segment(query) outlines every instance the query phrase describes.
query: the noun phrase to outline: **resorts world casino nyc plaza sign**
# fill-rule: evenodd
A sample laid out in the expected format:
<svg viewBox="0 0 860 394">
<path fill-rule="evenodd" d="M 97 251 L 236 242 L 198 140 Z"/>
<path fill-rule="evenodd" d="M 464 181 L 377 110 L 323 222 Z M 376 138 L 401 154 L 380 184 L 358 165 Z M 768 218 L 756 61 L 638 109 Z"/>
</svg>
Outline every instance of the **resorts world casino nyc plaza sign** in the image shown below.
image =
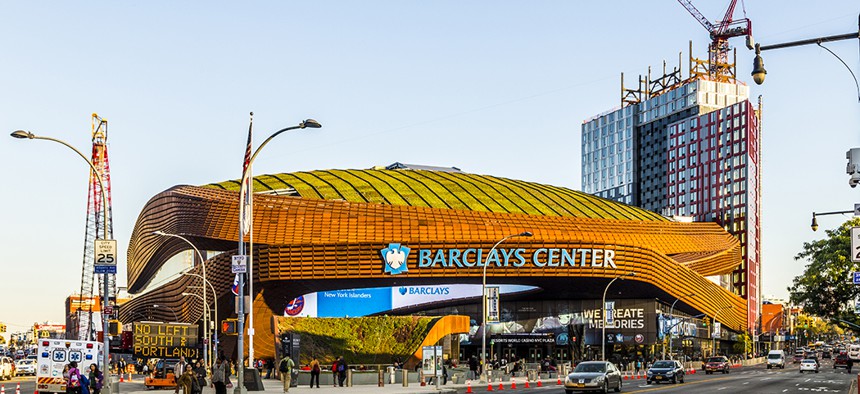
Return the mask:
<svg viewBox="0 0 860 394">
<path fill-rule="evenodd" d="M 392 243 L 379 251 L 383 261 L 384 272 L 393 275 L 400 274 L 408 271 L 408 265 L 411 254 L 415 256 L 417 268 L 461 268 L 482 267 L 486 264 L 502 267 L 520 267 L 597 268 L 606 268 L 617 269 L 615 262 L 615 249 L 589 249 L 539 248 L 530 253 L 523 248 L 510 249 L 498 248 L 485 255 L 484 250 L 479 248 L 459 249 L 418 249 L 414 254 L 412 249 L 398 243 Z"/>
</svg>

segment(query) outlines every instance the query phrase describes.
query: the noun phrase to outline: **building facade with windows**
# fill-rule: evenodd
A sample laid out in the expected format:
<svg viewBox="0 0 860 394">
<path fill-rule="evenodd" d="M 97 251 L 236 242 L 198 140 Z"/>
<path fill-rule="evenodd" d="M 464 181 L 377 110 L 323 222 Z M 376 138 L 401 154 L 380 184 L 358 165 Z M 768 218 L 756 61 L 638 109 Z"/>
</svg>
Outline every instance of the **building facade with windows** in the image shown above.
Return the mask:
<svg viewBox="0 0 860 394">
<path fill-rule="evenodd" d="M 760 238 L 760 137 L 757 111 L 748 100 L 749 88 L 745 84 L 717 82 L 699 78 L 679 82 L 664 89 L 647 93 L 646 98 L 587 120 L 581 126 L 582 150 L 582 186 L 584 191 L 606 198 L 635 205 L 663 215 L 684 217 L 690 220 L 716 222 L 739 239 L 742 245 L 744 260 L 731 274 L 710 277 L 716 282 L 747 300 L 747 324 L 749 332 L 755 332 L 759 306 Z"/>
</svg>

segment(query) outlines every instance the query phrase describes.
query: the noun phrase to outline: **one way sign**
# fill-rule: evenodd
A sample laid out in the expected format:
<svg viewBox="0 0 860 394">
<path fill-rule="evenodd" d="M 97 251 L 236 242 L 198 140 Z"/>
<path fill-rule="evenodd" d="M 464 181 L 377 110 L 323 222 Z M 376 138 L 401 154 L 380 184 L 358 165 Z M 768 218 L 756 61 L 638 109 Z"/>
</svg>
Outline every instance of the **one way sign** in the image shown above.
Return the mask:
<svg viewBox="0 0 860 394">
<path fill-rule="evenodd" d="M 860 216 L 860 203 L 856 203 L 854 204 L 854 208 L 853 215 L 856 216 Z"/>
</svg>

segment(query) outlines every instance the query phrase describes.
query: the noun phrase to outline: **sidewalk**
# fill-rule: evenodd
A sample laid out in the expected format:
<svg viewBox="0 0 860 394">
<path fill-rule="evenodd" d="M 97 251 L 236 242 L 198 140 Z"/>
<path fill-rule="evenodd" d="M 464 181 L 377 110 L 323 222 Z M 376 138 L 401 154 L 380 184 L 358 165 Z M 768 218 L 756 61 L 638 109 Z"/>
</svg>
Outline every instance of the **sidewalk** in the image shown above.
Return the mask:
<svg viewBox="0 0 860 394">
<path fill-rule="evenodd" d="M 355 385 L 351 387 L 336 387 L 321 385 L 319 389 L 306 386 L 292 387 L 288 393 L 309 394 L 317 393 L 322 394 L 332 393 L 355 394 L 416 394 L 439 393 L 454 393 L 461 389 L 466 390 L 468 384 L 464 383 L 454 384 L 449 381 L 447 385 L 442 385 L 438 391 L 434 385 L 422 386 L 418 383 L 410 382 L 408 387 L 404 387 L 400 384 L 386 384 L 383 388 L 376 385 Z M 173 394 L 173 390 L 168 389 L 156 390 L 147 390 L 143 384 L 143 375 L 135 375 L 133 383 L 125 382 L 121 383 L 119 388 L 120 394 Z M 283 394 L 281 382 L 273 379 L 263 379 L 263 385 L 265 389 L 261 391 L 248 391 L 249 394 Z M 471 383 L 473 391 L 487 392 L 487 385 L 476 381 Z M 544 379 L 540 381 L 542 387 L 557 387 L 557 378 L 552 379 Z M 500 383 L 504 385 L 504 390 L 512 389 L 512 382 L 506 381 L 504 382 L 493 382 L 493 390 L 497 391 Z M 525 377 L 515 378 L 517 388 L 525 388 Z M 206 387 L 202 394 L 215 394 L 214 388 Z M 529 386 L 537 387 L 538 382 L 532 381 Z M 232 388 L 227 390 L 227 394 L 233 394 Z"/>
</svg>

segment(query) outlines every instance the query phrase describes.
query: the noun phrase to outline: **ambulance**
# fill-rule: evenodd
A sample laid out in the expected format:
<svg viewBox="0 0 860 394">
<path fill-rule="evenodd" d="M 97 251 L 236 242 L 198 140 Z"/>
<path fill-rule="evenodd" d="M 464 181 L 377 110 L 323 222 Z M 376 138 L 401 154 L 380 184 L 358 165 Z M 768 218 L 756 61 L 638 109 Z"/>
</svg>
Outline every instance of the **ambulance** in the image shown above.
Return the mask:
<svg viewBox="0 0 860 394">
<path fill-rule="evenodd" d="M 102 370 L 101 364 L 103 344 L 99 342 L 61 339 L 49 339 L 45 338 L 38 341 L 36 381 L 36 394 L 45 393 L 66 393 L 66 384 L 63 374 L 64 367 L 73 361 L 77 363 L 82 375 L 88 374 L 90 365 L 95 364 Z"/>
</svg>

